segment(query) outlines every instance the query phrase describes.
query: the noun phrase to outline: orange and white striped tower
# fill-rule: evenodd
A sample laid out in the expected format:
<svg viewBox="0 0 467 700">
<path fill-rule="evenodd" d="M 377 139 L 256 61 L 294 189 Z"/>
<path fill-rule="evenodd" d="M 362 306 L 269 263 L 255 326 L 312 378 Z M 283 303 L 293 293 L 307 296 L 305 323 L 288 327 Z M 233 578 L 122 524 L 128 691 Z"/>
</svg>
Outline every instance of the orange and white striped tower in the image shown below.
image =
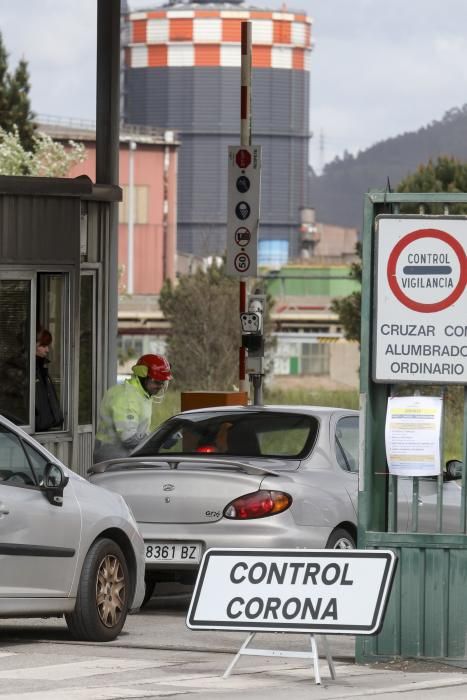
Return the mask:
<svg viewBox="0 0 467 700">
<path fill-rule="evenodd" d="M 227 175 L 225 167 L 225 152 L 238 136 L 238 112 L 240 86 L 242 22 L 251 23 L 251 70 L 254 99 L 252 110 L 255 143 L 262 147 L 261 230 L 259 244 L 259 262 L 264 251 L 282 251 L 280 256 L 292 258 L 300 251 L 300 208 L 309 207 L 308 188 L 309 105 L 310 99 L 309 74 L 311 49 L 311 20 L 305 13 L 259 9 L 239 0 L 184 2 L 169 1 L 165 6 L 128 14 L 129 36 L 125 49 L 124 122 L 176 130 L 180 138 L 178 206 L 178 250 L 204 256 L 224 253 L 226 241 L 226 207 Z"/>
</svg>

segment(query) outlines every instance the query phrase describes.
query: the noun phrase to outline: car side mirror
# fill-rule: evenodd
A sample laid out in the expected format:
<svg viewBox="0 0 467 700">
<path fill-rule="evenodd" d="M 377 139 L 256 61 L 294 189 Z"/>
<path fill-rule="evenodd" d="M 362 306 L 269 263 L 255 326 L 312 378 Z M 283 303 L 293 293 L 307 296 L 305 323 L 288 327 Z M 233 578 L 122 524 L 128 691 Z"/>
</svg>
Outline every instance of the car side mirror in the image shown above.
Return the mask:
<svg viewBox="0 0 467 700">
<path fill-rule="evenodd" d="M 463 463 L 461 461 L 453 459 L 446 462 L 446 480 L 450 481 L 451 480 L 457 480 L 462 478 Z"/>
<path fill-rule="evenodd" d="M 47 500 L 53 505 L 60 507 L 63 505 L 63 492 L 69 480 L 69 477 L 65 475 L 61 467 L 55 463 L 51 462 L 48 462 L 45 467 L 41 487 Z"/>
</svg>

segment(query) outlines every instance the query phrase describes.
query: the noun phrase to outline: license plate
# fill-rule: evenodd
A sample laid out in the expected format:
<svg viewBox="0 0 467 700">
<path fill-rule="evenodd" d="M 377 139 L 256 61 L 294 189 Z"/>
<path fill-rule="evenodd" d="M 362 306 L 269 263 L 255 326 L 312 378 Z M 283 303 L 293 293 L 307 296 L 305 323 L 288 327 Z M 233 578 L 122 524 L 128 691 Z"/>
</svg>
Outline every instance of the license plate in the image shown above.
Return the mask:
<svg viewBox="0 0 467 700">
<path fill-rule="evenodd" d="M 200 544 L 192 543 L 176 543 L 154 542 L 149 542 L 145 544 L 145 560 L 147 563 L 156 562 L 176 562 L 188 564 L 199 564 L 201 556 L 201 548 Z"/>
</svg>

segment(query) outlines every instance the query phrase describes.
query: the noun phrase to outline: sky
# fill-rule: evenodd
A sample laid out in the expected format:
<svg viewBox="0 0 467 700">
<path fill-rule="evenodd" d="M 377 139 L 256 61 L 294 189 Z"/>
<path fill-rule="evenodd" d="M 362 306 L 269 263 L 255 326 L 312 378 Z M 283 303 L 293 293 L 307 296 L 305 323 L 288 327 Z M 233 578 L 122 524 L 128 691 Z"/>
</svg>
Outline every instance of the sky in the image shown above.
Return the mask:
<svg viewBox="0 0 467 700">
<path fill-rule="evenodd" d="M 313 19 L 310 88 L 310 128 L 313 134 L 310 144 L 310 163 L 319 172 L 324 164 L 347 151 L 354 154 L 383 139 L 414 130 L 442 117 L 446 111 L 467 102 L 466 64 L 467 60 L 467 0 L 315 0 L 286 0 L 287 10 L 305 10 Z M 0 29 L 13 68 L 22 56 L 28 61 L 32 87 L 32 107 L 36 114 L 73 119 L 95 120 L 95 104 L 96 0 L 0 0 Z M 277 9 L 284 6 L 283 0 L 250 0 L 252 5 Z M 131 9 L 162 5 L 163 1 L 130 0 Z"/>
</svg>

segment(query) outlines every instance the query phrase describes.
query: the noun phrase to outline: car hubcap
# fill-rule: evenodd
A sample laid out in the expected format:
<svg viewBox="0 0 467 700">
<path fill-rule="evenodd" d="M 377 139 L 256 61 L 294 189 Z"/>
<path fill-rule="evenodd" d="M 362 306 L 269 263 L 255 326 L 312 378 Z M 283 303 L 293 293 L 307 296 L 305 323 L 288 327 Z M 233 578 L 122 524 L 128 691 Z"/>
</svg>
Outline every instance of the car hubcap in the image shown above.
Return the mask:
<svg viewBox="0 0 467 700">
<path fill-rule="evenodd" d="M 96 598 L 98 613 L 103 624 L 107 627 L 111 628 L 117 625 L 124 611 L 126 588 L 123 568 L 118 558 L 113 555 L 106 555 L 99 566 L 96 585 Z"/>
<path fill-rule="evenodd" d="M 334 548 L 337 549 L 354 549 L 353 545 L 348 539 L 344 538 L 340 538 L 335 544 Z"/>
</svg>

